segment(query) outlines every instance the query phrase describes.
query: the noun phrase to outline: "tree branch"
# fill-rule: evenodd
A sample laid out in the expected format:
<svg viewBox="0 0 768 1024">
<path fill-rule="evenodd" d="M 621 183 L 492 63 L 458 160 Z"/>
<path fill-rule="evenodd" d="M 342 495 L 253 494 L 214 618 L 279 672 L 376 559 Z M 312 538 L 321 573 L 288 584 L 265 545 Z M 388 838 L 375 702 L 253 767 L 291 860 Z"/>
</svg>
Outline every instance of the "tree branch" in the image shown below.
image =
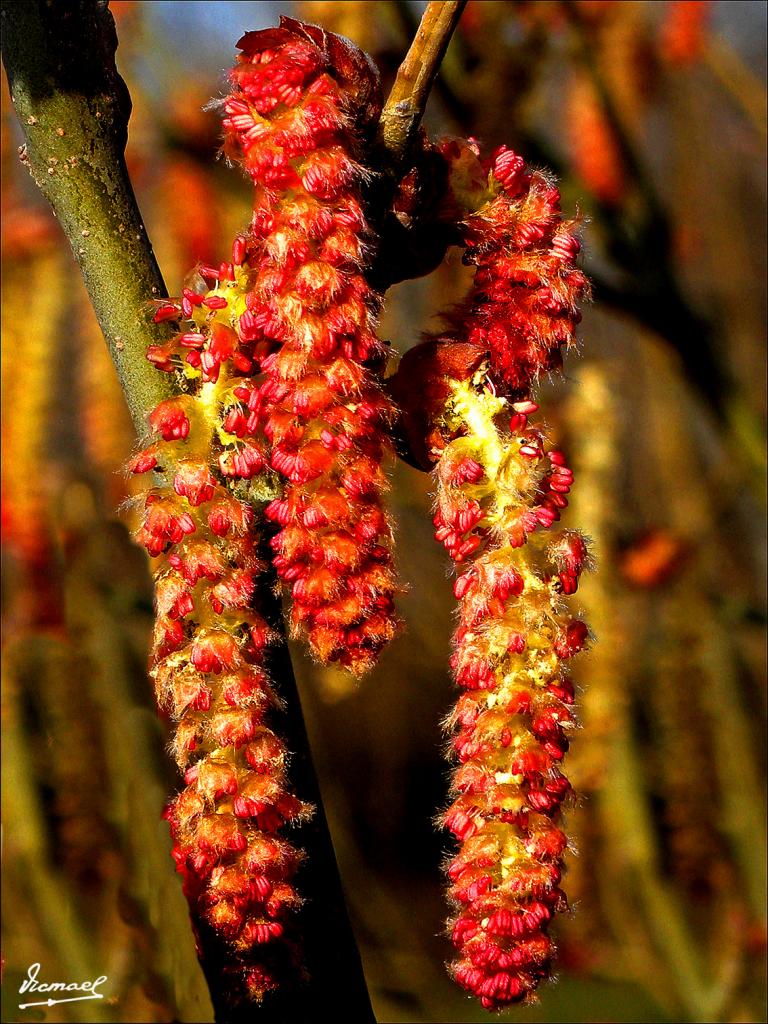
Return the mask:
<svg viewBox="0 0 768 1024">
<path fill-rule="evenodd" d="M 157 403 L 174 392 L 172 378 L 156 371 L 144 358 L 147 346 L 167 338 L 167 328 L 153 323 L 145 314 L 147 301 L 167 294 L 126 170 L 124 155 L 131 104 L 129 94 L 115 67 L 116 32 L 105 0 L 47 4 L 42 0 L 19 3 L 3 0 L 1 11 L 3 57 L 13 102 L 26 139 L 19 155 L 53 209 L 72 248 L 114 362 L 139 435 L 146 431 L 146 415 Z"/>
<path fill-rule="evenodd" d="M 445 165 L 435 149 L 427 144 L 417 145 L 419 129 L 429 93 L 466 2 L 429 2 L 412 43 L 399 69 L 390 94 L 384 106 L 367 161 L 377 171 L 366 188 L 366 205 L 370 223 L 378 237 L 378 245 L 366 273 L 370 285 L 382 293 L 394 284 L 430 273 L 441 263 L 449 246 L 456 243 L 455 227 L 436 218 L 440 199 L 445 187 Z"/>
<path fill-rule="evenodd" d="M 453 33 L 467 0 L 433 0 L 428 3 L 415 37 L 399 69 L 393 86 L 382 113 L 379 128 L 380 140 L 396 165 L 403 162 L 413 142 L 422 119 L 428 96 Z"/>
</svg>

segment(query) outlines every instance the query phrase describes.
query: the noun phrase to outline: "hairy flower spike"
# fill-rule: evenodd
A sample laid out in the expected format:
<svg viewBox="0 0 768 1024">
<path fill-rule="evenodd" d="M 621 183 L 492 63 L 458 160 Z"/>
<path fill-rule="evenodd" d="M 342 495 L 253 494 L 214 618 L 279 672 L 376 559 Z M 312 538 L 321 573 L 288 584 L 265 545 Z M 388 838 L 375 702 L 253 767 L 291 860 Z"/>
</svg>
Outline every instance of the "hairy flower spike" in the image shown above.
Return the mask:
<svg viewBox="0 0 768 1024">
<path fill-rule="evenodd" d="M 263 992 L 280 984 L 280 966 L 296 957 L 286 938 L 286 926 L 300 899 L 290 883 L 301 855 L 276 834 L 286 825 L 311 813 L 287 788 L 283 744 L 267 724 L 266 714 L 275 701 L 264 666 L 272 634 L 251 604 L 261 564 L 250 508 L 229 492 L 232 476 L 222 471 L 211 442 L 221 431 L 234 363 L 234 347 L 219 363 L 216 381 L 201 380 L 196 393 L 162 403 L 149 417 L 157 439 L 150 458 L 140 453 L 130 465 L 137 474 L 155 469 L 158 482 L 146 495 L 144 521 L 136 537 L 158 561 L 155 570 L 158 619 L 155 632 L 152 669 L 159 702 L 178 723 L 174 749 L 187 786 L 166 810 L 175 842 L 174 853 L 193 910 L 233 946 L 245 972 L 258 968 Z M 254 753 L 254 746 L 271 752 L 267 758 Z M 219 303 L 207 304 L 209 310 L 225 309 Z M 210 325 L 206 345 L 215 334 Z"/>
<path fill-rule="evenodd" d="M 455 330 L 447 335 L 476 346 L 489 356 L 489 377 L 508 394 L 524 397 L 541 374 L 562 366 L 562 349 L 572 344 L 575 327 L 581 319 L 576 305 L 588 294 L 588 282 L 574 262 L 580 248 L 573 221 L 564 221 L 560 213 L 560 193 L 551 180 L 543 172 L 527 170 L 521 157 L 502 146 L 487 160 L 482 160 L 468 143 L 451 142 L 442 148 L 451 170 L 455 201 L 465 210 L 464 223 L 465 262 L 477 266 L 473 287 L 461 310 L 451 318 Z"/>
<path fill-rule="evenodd" d="M 586 540 L 577 531 L 557 529 L 574 478 L 563 455 L 534 420 L 539 407 L 530 394 L 541 373 L 556 368 L 578 322 L 577 301 L 587 293 L 587 281 L 573 263 L 580 248 L 571 223 L 561 220 L 558 191 L 544 174 L 528 171 L 520 157 L 503 147 L 483 161 L 473 143 L 450 143 L 442 148 L 450 167 L 452 215 L 463 220 L 466 262 L 477 267 L 468 299 L 450 319 L 450 330 L 417 346 L 404 357 L 391 387 L 403 411 L 402 426 L 412 455 L 421 464 L 437 463 L 436 535 L 460 569 L 453 588 L 460 609 L 450 666 L 463 692 L 449 721 L 457 766 L 452 779 L 452 802 L 442 819 L 460 845 L 447 868 L 455 912 L 449 926 L 458 955 L 451 969 L 457 981 L 491 1011 L 532 998 L 539 982 L 549 975 L 555 950 L 547 928 L 554 915 L 568 907 L 560 885 L 567 838 L 559 826 L 560 811 L 572 788 L 561 768 L 574 722 L 574 690 L 565 664 L 588 644 L 588 627 L 568 612 L 564 598 L 576 591 L 580 574 L 591 566 Z"/>
<path fill-rule="evenodd" d="M 150 456 L 141 452 L 130 464 L 134 473 L 156 471 L 155 484 L 146 495 L 144 521 L 136 537 L 158 561 L 155 568 L 157 613 L 152 666 L 159 702 L 178 724 L 173 748 L 187 785 L 166 810 L 175 842 L 174 853 L 193 910 L 232 945 L 245 974 L 261 979 L 257 997 L 280 984 L 281 973 L 297 956 L 285 930 L 300 899 L 290 883 L 302 855 L 277 835 L 285 826 L 311 813 L 288 789 L 283 744 L 267 724 L 266 716 L 275 699 L 264 666 L 272 633 L 251 605 L 260 566 L 250 507 L 228 491 L 233 475 L 223 472 L 211 442 L 221 433 L 231 378 L 236 372 L 233 346 L 218 364 L 216 381 L 202 379 L 195 393 L 162 403 L 149 417 L 156 438 Z M 215 325 L 207 324 L 206 345 L 213 338 Z M 220 303 L 207 303 L 207 310 L 224 310 Z"/>
<path fill-rule="evenodd" d="M 381 109 L 377 72 L 357 47 L 320 29 L 283 18 L 279 28 L 245 34 L 224 103 L 225 153 L 242 164 L 255 189 L 252 221 L 232 244 L 231 261 L 196 268 L 178 298 L 154 302 L 154 320 L 174 326 L 172 338 L 147 350 L 155 367 L 184 379 L 184 395 L 159 404 L 150 417 L 151 438 L 129 465 L 134 474 L 154 473 L 137 538 L 157 560 L 153 671 L 160 703 L 178 723 L 172 746 L 186 785 L 168 809 L 178 867 L 195 914 L 231 945 L 235 999 L 260 999 L 300 966 L 290 930 L 300 898 L 292 883 L 301 858 L 283 830 L 312 813 L 287 786 L 286 749 L 267 721 L 275 701 L 267 671 L 273 633 L 254 605 L 265 555 L 292 593 L 291 623 L 320 660 L 363 672 L 396 630 L 391 526 L 383 509 L 383 458 L 396 410 L 381 384 L 388 353 L 375 331 L 381 300 L 364 276 L 378 242 L 367 223 L 363 203 L 364 153 Z M 565 601 L 591 563 L 586 541 L 577 531 L 556 529 L 574 479 L 565 459 L 538 423 L 531 392 L 541 374 L 559 368 L 580 317 L 577 305 L 589 288 L 575 261 L 580 248 L 573 221 L 563 221 L 555 184 L 504 146 L 485 160 L 472 140 L 429 151 L 449 194 L 439 220 L 459 229 L 467 263 L 476 267 L 471 293 L 442 333 L 409 352 L 391 383 L 414 462 L 437 469 L 436 533 L 461 571 L 453 586 L 460 612 L 450 663 L 462 693 L 450 721 L 456 765 L 445 823 L 461 845 L 449 865 L 455 979 L 491 1010 L 531 998 L 552 964 L 549 921 L 567 906 L 560 884 L 567 841 L 558 820 L 571 786 L 561 768 L 574 722 L 574 688 L 565 665 L 589 644 L 588 626 L 568 612 Z M 253 502 L 262 502 L 275 531 L 262 539 L 254 522 Z"/>
<path fill-rule="evenodd" d="M 157 615 L 152 668 L 159 702 L 177 722 L 173 749 L 187 785 L 168 807 L 178 865 L 193 912 L 233 947 L 238 998 L 260 998 L 300 965 L 290 920 L 301 900 L 292 883 L 302 856 L 282 833 L 311 812 L 288 788 L 285 748 L 266 720 L 276 702 L 266 670 L 273 633 L 253 605 L 263 562 L 251 502 L 273 500 L 268 512 L 281 528 L 273 543 L 275 568 L 294 590 L 293 624 L 306 635 L 318 656 L 359 671 L 368 666 L 395 630 L 390 526 L 381 507 L 384 437 L 393 409 L 376 380 L 387 355 L 374 330 L 380 301 L 361 274 L 371 238 L 362 210 L 356 147 L 378 114 L 378 80 L 367 59 L 355 47 L 318 30 L 285 19 L 279 29 L 245 35 L 225 106 L 228 152 L 242 161 L 256 186 L 252 224 L 232 244 L 232 261 L 196 269 L 177 298 L 154 302 L 154 321 L 172 324 L 173 337 L 148 349 L 147 357 L 159 370 L 183 376 L 186 394 L 161 403 L 148 418 L 152 437 L 129 465 L 135 475 L 153 473 L 137 538 L 156 560 Z M 284 496 L 276 498 L 274 472 L 286 480 Z"/>
<path fill-rule="evenodd" d="M 459 763 L 453 781 L 454 800 L 443 820 L 462 845 L 449 865 L 450 897 L 457 910 L 450 926 L 459 957 L 452 967 L 456 980 L 491 1010 L 530 998 L 541 979 L 548 975 L 555 950 L 546 928 L 553 915 L 568 906 L 560 884 L 566 840 L 558 825 L 559 812 L 571 789 L 560 768 L 573 724 L 573 689 L 564 663 L 587 642 L 587 628 L 565 610 L 563 596 L 574 592 L 590 557 L 583 537 L 574 531 L 551 532 L 565 503 L 572 476 L 541 430 L 512 419 L 513 428 L 507 429 L 509 403 L 478 380 L 455 384 L 445 410 L 443 428 L 452 436 L 437 464 L 438 498 L 435 533 L 458 564 L 469 566 L 455 582 L 460 613 L 451 665 L 464 693 L 453 716 L 453 748 Z"/>
<path fill-rule="evenodd" d="M 232 1002 L 259 998 L 302 968 L 292 933 L 292 913 L 301 901 L 292 883 L 302 855 L 283 834 L 286 826 L 306 818 L 312 810 L 290 792 L 286 775 L 286 750 L 266 719 L 276 702 L 266 670 L 273 633 L 254 606 L 265 541 L 257 531 L 251 502 L 269 502 L 268 516 L 282 528 L 272 541 L 274 567 L 293 590 L 293 628 L 306 634 L 318 657 L 362 671 L 395 631 L 390 526 L 381 507 L 383 439 L 393 411 L 377 380 L 387 355 L 373 328 L 380 301 L 361 273 L 372 238 L 362 211 L 357 148 L 379 114 L 378 79 L 367 58 L 352 45 L 318 29 L 283 18 L 280 28 L 244 35 L 225 104 L 226 151 L 243 163 L 255 186 L 253 221 L 233 242 L 231 262 L 196 268 L 178 297 L 153 302 L 155 322 L 173 326 L 172 338 L 149 348 L 146 356 L 159 370 L 183 377 L 185 394 L 161 403 L 148 418 L 152 436 L 128 467 L 135 474 L 153 473 L 137 538 L 156 559 L 157 616 L 152 664 L 159 702 L 177 722 L 173 749 L 187 785 L 166 811 L 175 841 L 174 853 L 193 912 L 234 948 Z M 284 495 L 276 496 L 275 473 L 285 480 Z"/>
<path fill-rule="evenodd" d="M 392 408 L 377 379 L 388 354 L 374 332 L 380 297 L 367 285 L 362 271 L 371 236 L 361 209 L 360 185 L 365 172 L 355 159 L 359 136 L 378 109 L 378 79 L 361 52 L 330 34 L 284 19 L 279 29 L 247 34 L 240 43 L 243 53 L 231 75 L 233 91 L 225 101 L 228 155 L 241 161 L 257 187 L 249 239 L 237 241 L 236 263 L 253 271 L 239 327 L 271 348 L 260 364 L 267 377 L 251 389 L 236 389 L 225 424 L 234 435 L 259 423 L 271 443 L 270 466 L 286 480 L 285 495 L 267 508 L 267 515 L 282 528 L 276 539 L 274 564 L 281 579 L 291 587 L 293 629 L 306 636 L 314 653 L 324 662 L 337 662 L 357 673 L 369 668 L 396 629 L 390 526 L 381 506 L 385 482 L 381 467 Z M 222 472 L 246 477 L 261 468 L 262 452 L 247 449 L 219 464 Z"/>
</svg>

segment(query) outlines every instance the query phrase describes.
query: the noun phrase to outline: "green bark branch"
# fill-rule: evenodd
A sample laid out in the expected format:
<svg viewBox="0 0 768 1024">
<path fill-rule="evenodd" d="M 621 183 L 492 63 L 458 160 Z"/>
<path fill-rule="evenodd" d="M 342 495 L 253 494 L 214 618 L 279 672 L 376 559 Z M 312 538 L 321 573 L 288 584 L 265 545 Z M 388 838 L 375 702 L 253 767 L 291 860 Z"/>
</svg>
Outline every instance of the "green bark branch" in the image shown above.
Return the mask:
<svg viewBox="0 0 768 1024">
<path fill-rule="evenodd" d="M 147 412 L 174 392 L 172 377 L 157 372 L 144 358 L 147 347 L 168 337 L 167 327 L 153 324 L 146 312 L 148 300 L 168 295 L 149 241 L 126 168 L 124 155 L 131 104 L 129 94 L 115 67 L 116 33 L 106 0 L 48 3 L 43 0 L 27 0 L 23 3 L 3 1 L 0 11 L 2 22 L 2 51 L 12 99 L 26 140 L 19 154 L 59 220 L 82 272 L 86 287 L 114 362 L 138 433 L 145 433 Z"/>
</svg>

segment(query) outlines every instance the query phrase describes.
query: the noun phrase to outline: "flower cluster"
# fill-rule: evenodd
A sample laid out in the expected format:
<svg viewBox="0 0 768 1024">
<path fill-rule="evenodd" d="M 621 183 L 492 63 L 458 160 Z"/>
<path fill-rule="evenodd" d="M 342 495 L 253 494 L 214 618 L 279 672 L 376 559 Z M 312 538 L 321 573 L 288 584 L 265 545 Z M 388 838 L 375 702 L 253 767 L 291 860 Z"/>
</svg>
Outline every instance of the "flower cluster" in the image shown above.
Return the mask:
<svg viewBox="0 0 768 1024">
<path fill-rule="evenodd" d="M 369 234 L 359 193 L 365 170 L 355 161 L 356 135 L 378 111 L 378 79 L 362 54 L 332 35 L 284 19 L 280 29 L 246 34 L 240 45 L 243 53 L 231 75 L 234 90 L 225 102 L 228 153 L 242 162 L 257 188 L 249 240 L 254 276 L 247 295 L 247 330 L 274 348 L 260 364 L 266 378 L 238 390 L 246 407 L 236 426 L 256 416 L 271 446 L 270 464 L 286 482 L 283 495 L 268 506 L 266 515 L 281 528 L 272 541 L 277 574 L 292 587 L 292 624 L 323 662 L 336 662 L 358 673 L 367 669 L 396 630 L 390 526 L 381 505 L 385 481 L 381 466 L 392 408 L 377 379 L 386 361 L 386 350 L 374 332 L 381 299 L 363 277 Z"/>
<path fill-rule="evenodd" d="M 159 703 L 177 723 L 173 749 L 187 785 L 166 810 L 175 842 L 174 854 L 193 912 L 232 945 L 249 996 L 258 998 L 279 984 L 280 963 L 295 956 L 286 930 L 299 898 L 292 881 L 302 855 L 280 834 L 283 827 L 306 817 L 312 810 L 291 793 L 286 780 L 284 745 L 267 723 L 268 712 L 276 703 L 267 670 L 273 631 L 256 609 L 254 597 L 263 566 L 251 505 L 239 495 L 262 485 L 265 460 L 257 443 L 231 426 L 241 380 L 239 370 L 254 361 L 253 343 L 241 343 L 236 328 L 243 292 L 244 263 L 221 268 L 215 288 L 195 293 L 186 288 L 181 300 L 160 305 L 155 318 L 190 318 L 171 344 L 188 353 L 183 365 L 192 382 L 191 392 L 160 403 L 149 416 L 152 441 L 130 461 L 132 471 L 155 477 L 145 496 L 143 522 L 136 537 L 154 559 L 157 611 L 151 666 Z"/>
<path fill-rule="evenodd" d="M 575 223 L 563 219 L 560 212 L 560 193 L 549 176 L 526 167 L 522 158 L 507 147 L 500 147 L 488 161 L 480 159 L 477 147 L 465 142 L 449 142 L 442 150 L 451 167 L 452 195 L 460 216 L 468 211 L 463 223 L 464 261 L 477 267 L 472 288 L 463 306 L 451 317 L 455 339 L 475 346 L 489 356 L 489 379 L 510 396 L 524 397 L 542 373 L 561 368 L 563 348 L 573 344 L 575 327 L 581 321 L 577 305 L 587 292 L 587 280 L 574 262 L 581 246 L 574 233 Z"/>
<path fill-rule="evenodd" d="M 377 111 L 375 76 L 362 54 L 339 39 L 285 20 L 279 29 L 245 35 L 225 106 L 226 150 L 242 161 L 256 188 L 250 227 L 234 240 L 231 261 L 198 268 L 178 298 L 154 303 L 154 322 L 173 326 L 170 338 L 149 348 L 147 357 L 159 370 L 176 375 L 184 393 L 159 404 L 148 417 L 152 435 L 129 464 L 134 474 L 153 474 L 137 538 L 155 560 L 157 613 L 152 668 L 160 704 L 177 722 L 174 749 L 187 786 L 168 808 L 179 869 L 195 916 L 229 942 L 235 952 L 236 974 L 252 999 L 277 986 L 285 960 L 298 967 L 290 936 L 291 911 L 301 902 L 292 882 L 302 856 L 281 833 L 311 812 L 287 786 L 285 746 L 267 723 L 268 710 L 278 702 L 267 675 L 273 632 L 256 608 L 259 579 L 267 560 L 292 587 L 294 625 L 305 632 L 318 657 L 360 671 L 371 663 L 395 629 L 389 523 L 381 507 L 385 429 L 392 407 L 375 380 L 387 354 L 373 331 L 380 300 L 362 277 L 368 231 L 359 197 L 362 171 L 353 158 L 358 132 Z M 266 516 L 281 528 L 270 540 L 255 528 L 253 502 L 266 506 Z"/>
<path fill-rule="evenodd" d="M 285 746 L 266 722 L 275 699 L 268 676 L 272 630 L 257 609 L 258 580 L 267 560 L 292 590 L 292 625 L 320 659 L 363 672 L 396 630 L 391 527 L 381 504 L 385 483 L 381 466 L 396 409 L 381 385 L 388 352 L 374 332 L 382 298 L 365 279 L 374 240 L 363 210 L 363 150 L 380 110 L 377 74 L 360 50 L 323 30 L 282 18 L 280 28 L 245 34 L 224 105 L 227 155 L 241 163 L 254 183 L 253 220 L 233 244 L 231 261 L 198 270 L 178 299 L 156 303 L 154 320 L 176 325 L 172 336 L 147 351 L 152 364 L 183 382 L 182 394 L 159 405 L 148 417 L 153 436 L 130 464 L 136 474 L 154 474 L 137 537 L 156 561 L 157 616 L 152 665 L 160 703 L 177 722 L 174 749 L 187 786 L 168 808 L 179 869 L 196 916 L 232 944 L 235 972 L 252 999 L 277 986 L 285 959 L 298 966 L 290 938 L 291 912 L 300 901 L 292 882 L 301 857 L 282 831 L 311 812 L 287 787 Z M 476 267 L 473 287 L 444 332 L 405 358 L 390 390 L 403 405 L 402 422 L 422 465 L 438 463 L 437 537 L 465 570 L 454 585 L 461 612 L 451 664 L 463 693 L 454 716 L 455 798 L 444 819 L 462 846 L 450 866 L 456 979 L 492 1009 L 529 997 L 548 969 L 554 952 L 546 925 L 567 904 L 559 885 L 566 839 L 556 821 L 570 785 L 560 769 L 573 719 L 573 688 L 564 664 L 588 641 L 587 627 L 563 607 L 589 560 L 585 540 L 575 531 L 553 532 L 573 479 L 562 456 L 528 418 L 539 408 L 529 395 L 538 376 L 561 366 L 563 348 L 571 344 L 587 282 L 573 262 L 580 248 L 571 223 L 562 220 L 555 185 L 505 147 L 483 161 L 474 143 L 449 143 L 433 153 L 448 184 L 443 222 L 460 223 L 465 261 Z M 254 522 L 253 503 L 262 503 L 273 532 L 262 537 Z"/>
<path fill-rule="evenodd" d="M 459 956 L 452 969 L 457 981 L 493 1009 L 527 998 L 549 970 L 554 948 L 546 924 L 568 905 L 559 886 L 566 838 L 557 824 L 560 807 L 571 788 L 559 765 L 568 747 L 567 730 L 573 726 L 573 687 L 565 663 L 587 643 L 587 628 L 563 608 L 563 596 L 574 592 L 588 558 L 585 542 L 577 532 L 554 530 L 573 478 L 561 453 L 551 448 L 543 431 L 528 421 L 537 406 L 531 401 L 512 403 L 470 383 L 455 385 L 444 419 L 454 435 L 437 465 L 438 497 L 436 535 L 463 571 L 454 584 L 461 614 L 451 664 L 463 693 L 449 721 L 454 730 L 453 749 L 459 763 L 452 781 L 454 800 L 443 820 L 462 845 L 448 867 L 451 898 L 458 910 L 450 925 Z"/>
<path fill-rule="evenodd" d="M 559 192 L 545 175 L 528 171 L 520 157 L 503 147 L 485 162 L 471 143 L 450 143 L 442 148 L 450 167 L 452 217 L 463 217 L 465 261 L 477 267 L 468 299 L 449 319 L 450 330 L 419 345 L 403 359 L 393 390 L 403 406 L 403 427 L 416 461 L 437 463 L 436 536 L 463 571 L 453 587 L 460 611 L 451 664 L 463 693 L 449 721 L 457 764 L 452 783 L 453 801 L 443 820 L 461 845 L 448 867 L 451 899 L 456 909 L 450 928 L 459 957 L 451 967 L 456 980 L 491 1010 L 531 997 L 540 980 L 548 975 L 554 951 L 547 923 L 568 905 L 560 885 L 567 840 L 557 821 L 571 786 L 560 768 L 573 724 L 574 690 L 566 664 L 589 640 L 586 625 L 568 613 L 563 598 L 576 592 L 580 573 L 590 565 L 586 542 L 577 531 L 555 531 L 574 479 L 561 452 L 553 449 L 545 431 L 529 419 L 539 410 L 530 393 L 540 374 L 558 367 L 580 317 L 575 304 L 587 293 L 587 281 L 573 262 L 580 248 L 571 224 L 559 216 Z"/>
</svg>

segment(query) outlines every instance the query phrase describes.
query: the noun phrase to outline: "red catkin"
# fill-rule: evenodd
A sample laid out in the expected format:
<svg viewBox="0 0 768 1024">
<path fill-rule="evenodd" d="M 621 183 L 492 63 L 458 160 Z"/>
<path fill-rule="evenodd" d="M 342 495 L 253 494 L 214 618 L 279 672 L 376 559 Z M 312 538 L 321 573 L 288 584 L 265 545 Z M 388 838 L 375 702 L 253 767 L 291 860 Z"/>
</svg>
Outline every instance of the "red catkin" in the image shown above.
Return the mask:
<svg viewBox="0 0 768 1024">
<path fill-rule="evenodd" d="M 457 681 L 464 692 L 451 719 L 456 767 L 452 784 L 454 799 L 443 819 L 461 845 L 449 866 L 449 895 L 456 908 L 451 931 L 459 956 L 452 966 L 454 977 L 490 1010 L 529 998 L 541 980 L 549 974 L 555 948 L 547 933 L 550 919 L 568 906 L 560 885 L 566 840 L 559 824 L 560 809 L 571 788 L 560 767 L 568 746 L 568 731 L 574 726 L 573 691 L 566 663 L 589 641 L 586 626 L 568 614 L 563 597 L 574 592 L 589 558 L 585 541 L 578 532 L 556 530 L 562 508 L 551 505 L 551 495 L 566 493 L 571 475 L 540 430 L 536 430 L 533 456 L 522 452 L 535 427 L 505 428 L 507 402 L 486 389 L 456 384 L 443 423 L 453 435 L 438 463 L 437 535 L 462 570 L 455 587 L 460 614 L 451 663 Z M 470 460 L 484 470 L 468 480 L 459 468 Z M 569 480 L 554 493 L 553 482 Z"/>
<path fill-rule="evenodd" d="M 557 528 L 574 478 L 562 453 L 553 447 L 545 429 L 534 422 L 539 407 L 530 394 L 539 376 L 558 367 L 579 320 L 577 302 L 587 294 L 587 281 L 574 264 L 579 248 L 572 222 L 562 221 L 558 191 L 546 175 L 528 170 L 520 157 L 503 147 L 484 161 L 473 144 L 451 143 L 442 149 L 451 168 L 453 215 L 463 223 L 466 262 L 477 267 L 468 298 L 449 320 L 450 330 L 423 343 L 404 358 L 393 390 L 403 404 L 403 427 L 419 460 L 436 462 L 436 535 L 460 569 L 453 589 L 460 609 L 450 666 L 463 692 L 449 720 L 455 761 L 451 803 L 442 820 L 460 844 L 448 867 L 452 939 L 458 955 L 450 968 L 457 981 L 491 1011 L 531 998 L 541 980 L 549 975 L 555 951 L 548 929 L 552 917 L 568 907 L 560 885 L 567 842 L 559 817 L 571 787 L 561 768 L 575 720 L 569 660 L 589 642 L 588 628 L 568 612 L 566 601 L 590 562 L 586 541 L 578 532 Z"/>
<path fill-rule="evenodd" d="M 241 161 L 257 188 L 247 246 L 249 265 L 254 272 L 241 325 L 273 349 L 261 363 L 266 378 L 237 392 L 241 405 L 229 424 L 235 432 L 252 419 L 260 423 L 271 446 L 270 465 L 285 481 L 284 495 L 269 506 L 266 515 L 281 528 L 273 540 L 275 570 L 292 591 L 292 624 L 322 662 L 336 662 L 359 674 L 369 668 L 396 629 L 390 525 L 381 505 L 386 482 L 381 467 L 392 408 L 378 381 L 387 353 L 374 331 L 381 298 L 367 285 L 363 272 L 372 237 L 363 212 L 360 187 L 365 171 L 356 161 L 357 135 L 378 109 L 378 79 L 360 51 L 330 35 L 284 20 L 280 29 L 250 33 L 241 40 L 242 55 L 231 75 L 233 90 L 225 101 L 228 154 Z M 237 240 L 234 262 L 244 260 L 244 242 Z"/>
<path fill-rule="evenodd" d="M 472 344 L 488 355 L 488 380 L 512 398 L 526 396 L 540 375 L 562 366 L 562 351 L 573 343 L 575 329 L 580 320 L 578 304 L 588 293 L 588 282 L 574 262 L 580 250 L 575 222 L 562 219 L 560 211 L 560 194 L 552 179 L 542 171 L 530 171 L 518 155 L 502 145 L 486 160 L 481 160 L 475 148 L 466 143 L 452 142 L 442 147 L 450 166 L 456 203 L 470 206 L 463 223 L 464 261 L 477 267 L 469 296 L 450 322 L 455 329 L 440 337 Z M 464 182 L 468 175 L 474 186 L 468 190 Z"/>
<path fill-rule="evenodd" d="M 216 384 L 203 385 L 197 393 L 161 404 L 149 418 L 155 434 L 151 460 L 141 453 L 132 461 L 133 472 L 156 472 L 146 496 L 144 521 L 136 536 L 154 559 L 157 613 L 151 666 L 159 703 L 177 724 L 173 750 L 187 785 L 166 809 L 174 840 L 174 856 L 193 912 L 231 945 L 240 968 L 235 998 L 243 998 L 246 978 L 259 977 L 259 985 L 246 984 L 250 997 L 258 998 L 279 985 L 287 964 L 295 970 L 296 951 L 285 939 L 286 925 L 301 900 L 291 881 L 302 856 L 281 834 L 286 826 L 307 816 L 311 809 L 292 794 L 286 781 L 286 748 L 268 724 L 268 712 L 277 702 L 265 667 L 273 634 L 252 603 L 262 566 L 250 508 L 228 491 L 228 479 L 220 472 L 211 443 L 222 409 L 211 389 L 226 386 L 230 365 L 224 360 Z"/>
</svg>

